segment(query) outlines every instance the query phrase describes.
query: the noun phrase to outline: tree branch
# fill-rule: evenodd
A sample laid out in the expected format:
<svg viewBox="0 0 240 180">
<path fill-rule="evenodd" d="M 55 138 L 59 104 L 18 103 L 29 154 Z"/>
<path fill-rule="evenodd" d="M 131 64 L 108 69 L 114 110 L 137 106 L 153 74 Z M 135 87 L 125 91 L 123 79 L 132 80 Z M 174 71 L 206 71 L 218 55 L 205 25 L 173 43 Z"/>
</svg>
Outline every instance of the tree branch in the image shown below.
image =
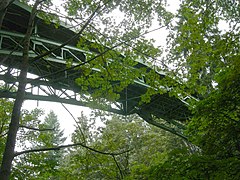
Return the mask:
<svg viewBox="0 0 240 180">
<path fill-rule="evenodd" d="M 85 142 L 86 144 L 86 139 L 84 134 L 76 119 L 66 106 L 62 103 L 61 104 L 67 112 L 68 112 L 75 122 L 82 136 L 84 144 Z"/>
<path fill-rule="evenodd" d="M 121 169 L 114 155 L 112 155 L 113 158 L 115 163 L 116 163 L 118 170 L 119 170 L 121 179 L 123 179 L 123 174 Z"/>
<path fill-rule="evenodd" d="M 116 153 L 106 152 L 100 151 L 85 145 L 82 143 L 76 143 L 72 144 L 64 145 L 53 147 L 48 148 L 32 149 L 19 152 L 16 152 L 14 156 L 14 157 L 24 154 L 36 152 L 50 151 L 54 151 L 66 148 L 72 147 L 81 146 L 97 153 L 105 155 L 115 156 L 123 154 L 127 152 L 131 151 L 131 149 L 124 151 Z"/>
<path fill-rule="evenodd" d="M 187 141 L 188 141 L 188 138 L 183 134 L 179 132 L 172 128 L 168 127 L 163 124 L 157 122 L 153 120 L 154 119 L 145 113 L 141 111 L 140 110 L 137 114 L 144 120 L 150 124 L 152 124 L 154 126 L 158 127 L 162 129 L 178 136 Z"/>
<path fill-rule="evenodd" d="M 28 129 L 32 130 L 41 131 L 52 131 L 56 128 L 52 128 L 40 129 L 36 128 L 23 125 L 20 125 L 19 127 Z"/>
<path fill-rule="evenodd" d="M 3 134 L 0 134 L 0 138 L 1 138 L 7 135 L 8 133 L 8 131 Z"/>
</svg>

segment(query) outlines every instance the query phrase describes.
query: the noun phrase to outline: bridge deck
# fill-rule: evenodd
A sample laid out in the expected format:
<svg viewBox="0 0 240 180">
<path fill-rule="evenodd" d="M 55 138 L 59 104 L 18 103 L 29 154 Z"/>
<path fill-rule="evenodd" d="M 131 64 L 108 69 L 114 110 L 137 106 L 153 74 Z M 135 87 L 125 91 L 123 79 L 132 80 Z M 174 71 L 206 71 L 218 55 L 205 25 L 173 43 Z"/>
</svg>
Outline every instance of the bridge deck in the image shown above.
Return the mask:
<svg viewBox="0 0 240 180">
<path fill-rule="evenodd" d="M 66 68 L 67 59 L 70 57 L 73 61 L 73 65 L 75 65 L 86 61 L 89 55 L 98 54 L 98 49 L 91 49 L 87 51 L 77 48 L 78 39 L 71 41 L 67 46 L 62 48 L 58 51 L 51 54 L 43 59 L 35 61 L 30 64 L 29 73 L 41 77 L 49 74 L 53 74 L 45 78 L 35 80 L 31 76 L 28 80 L 26 99 L 30 99 L 60 102 L 84 106 L 90 106 L 87 102 L 83 100 L 84 95 L 80 93 L 82 88 L 77 85 L 75 80 L 79 77 L 80 71 L 75 69 L 64 71 L 62 70 Z M 31 8 L 16 1 L 8 8 L 8 10 L 3 23 L 3 27 L 0 31 L 0 58 L 2 70 L 0 74 L 0 80 L 5 81 L 5 87 L 9 87 L 0 91 L 0 97 L 10 97 L 14 98 L 16 94 L 7 88 L 17 85 L 18 70 L 22 61 L 22 40 L 26 31 L 27 24 Z M 164 94 L 159 94 L 152 97 L 150 103 L 139 105 L 142 95 L 146 92 L 149 87 L 144 81 L 144 79 L 136 79 L 134 84 L 130 84 L 127 88 L 120 93 L 120 97 L 115 104 L 117 106 L 108 107 L 108 109 L 106 110 L 125 115 L 130 114 L 137 113 L 145 119 L 152 117 L 162 118 L 170 122 L 181 121 L 185 121 L 190 116 L 186 103 L 182 100 L 169 96 L 168 93 Z M 60 45 L 73 36 L 75 32 L 63 25 L 55 28 L 54 24 L 47 24 L 38 16 L 36 20 L 34 33 L 31 38 L 31 44 L 30 57 L 33 58 L 42 53 Z M 145 64 L 139 62 L 134 68 L 147 67 Z M 165 77 L 164 73 L 159 73 L 159 76 Z M 87 44 L 91 44 L 89 40 Z"/>
</svg>

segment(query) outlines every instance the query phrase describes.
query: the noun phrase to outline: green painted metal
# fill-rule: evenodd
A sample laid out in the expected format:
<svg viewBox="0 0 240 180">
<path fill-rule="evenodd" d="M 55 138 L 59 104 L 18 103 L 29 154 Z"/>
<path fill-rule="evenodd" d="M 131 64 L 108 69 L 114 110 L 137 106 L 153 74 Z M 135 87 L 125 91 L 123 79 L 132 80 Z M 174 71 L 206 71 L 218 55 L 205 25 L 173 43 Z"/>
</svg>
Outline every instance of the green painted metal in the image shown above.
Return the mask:
<svg viewBox="0 0 240 180">
<path fill-rule="evenodd" d="M 94 107 L 92 102 L 86 102 L 86 96 L 80 93 L 80 87 L 74 82 L 78 75 L 78 70 L 71 69 L 70 71 L 63 71 L 46 78 L 28 78 L 28 84 L 26 90 L 26 99 L 59 102 L 102 109 L 108 111 L 124 115 L 136 113 L 148 122 L 155 125 L 157 123 L 159 127 L 177 134 L 182 137 L 181 131 L 185 128 L 183 124 L 190 115 L 185 99 L 178 99 L 174 97 L 170 97 L 167 93 L 155 95 L 152 99 L 150 103 L 139 105 L 141 97 L 147 90 L 150 86 L 145 83 L 144 79 L 136 79 L 134 84 L 129 85 L 124 91 L 120 93 L 120 98 L 114 103 L 109 103 L 105 106 Z M 21 43 L 26 29 L 26 24 L 31 8 L 16 1 L 9 7 L 3 23 L 3 28 L 0 32 L 0 59 L 1 63 L 0 80 L 5 83 L 5 89 L 0 90 L 0 98 L 15 98 L 16 94 L 11 89 L 17 88 L 18 82 L 17 78 L 19 73 L 19 68 L 21 63 L 22 51 Z M 74 61 L 73 65 L 86 61 L 89 54 L 97 54 L 96 50 L 85 51 L 76 47 L 77 39 L 62 48 L 57 52 L 52 53 L 43 60 L 38 60 L 30 64 L 29 73 L 38 77 L 60 71 L 66 67 L 66 59 L 71 57 Z M 45 51 L 60 45 L 76 33 L 70 29 L 65 25 L 61 25 L 57 30 L 52 24 L 45 24 L 42 19 L 38 16 L 35 32 L 31 38 L 31 44 L 30 57 L 33 58 Z M 164 119 L 169 125 L 159 123 L 154 119 Z M 143 67 L 147 67 L 147 65 L 140 62 L 140 60 L 135 60 Z M 165 76 L 164 72 L 158 72 L 160 76 Z M 18 13 L 17 17 L 12 15 Z M 98 71 L 97 68 L 92 70 Z"/>
</svg>

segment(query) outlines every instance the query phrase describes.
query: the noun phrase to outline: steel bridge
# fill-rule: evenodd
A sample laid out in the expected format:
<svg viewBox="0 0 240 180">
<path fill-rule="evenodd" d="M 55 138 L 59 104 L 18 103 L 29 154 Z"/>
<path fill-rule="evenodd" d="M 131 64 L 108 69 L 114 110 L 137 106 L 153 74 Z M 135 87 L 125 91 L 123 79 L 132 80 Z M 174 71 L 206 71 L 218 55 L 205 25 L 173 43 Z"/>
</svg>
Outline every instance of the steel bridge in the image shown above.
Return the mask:
<svg viewBox="0 0 240 180">
<path fill-rule="evenodd" d="M 73 40 L 56 52 L 52 53 L 43 59 L 31 62 L 29 70 L 29 76 L 27 83 L 25 99 L 47 101 L 58 102 L 82 106 L 91 107 L 93 103 L 89 103 L 81 92 L 81 88 L 77 85 L 75 80 L 79 77 L 79 70 L 73 68 L 66 69 L 67 58 L 71 58 L 74 66 L 87 60 L 88 55 L 97 54 L 97 49 L 91 49 L 88 51 L 76 47 L 78 40 Z M 144 79 L 137 79 L 120 93 L 120 98 L 110 106 L 102 109 L 122 115 L 128 115 L 136 113 L 148 122 L 169 131 L 181 136 L 181 132 L 184 127 L 183 124 L 190 115 L 185 99 L 179 99 L 174 97 L 170 97 L 168 93 L 154 95 L 149 103 L 141 104 L 140 106 L 141 97 L 149 88 Z M 2 86 L 0 90 L 0 98 L 16 98 L 16 93 L 13 89 L 17 89 L 19 71 L 22 60 L 22 41 L 26 30 L 29 17 L 32 8 L 15 0 L 9 7 L 6 15 L 4 19 L 2 28 L 0 31 L 0 63 L 1 61 L 0 79 Z M 32 59 L 45 51 L 48 51 L 62 44 L 77 33 L 66 25 L 62 24 L 56 29 L 54 23 L 46 24 L 42 18 L 36 17 L 34 32 L 31 37 L 31 47 L 29 55 Z M 147 67 L 144 63 L 138 62 L 134 68 Z M 162 72 L 158 75 L 164 78 L 165 74 Z M 161 122 L 156 121 L 156 119 L 161 119 Z M 100 106 L 95 108 L 101 108 Z"/>
</svg>

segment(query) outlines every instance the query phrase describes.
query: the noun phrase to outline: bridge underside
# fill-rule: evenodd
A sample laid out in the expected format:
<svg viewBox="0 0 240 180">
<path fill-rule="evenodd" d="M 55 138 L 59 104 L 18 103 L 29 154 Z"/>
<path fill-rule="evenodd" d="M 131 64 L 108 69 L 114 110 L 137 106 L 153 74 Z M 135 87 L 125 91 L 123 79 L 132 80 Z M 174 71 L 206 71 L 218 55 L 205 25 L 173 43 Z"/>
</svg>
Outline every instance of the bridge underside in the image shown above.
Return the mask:
<svg viewBox="0 0 240 180">
<path fill-rule="evenodd" d="M 26 93 L 25 99 L 48 101 L 58 102 L 101 109 L 123 115 L 127 115 L 137 113 L 145 120 L 150 123 L 172 132 L 180 133 L 183 127 L 182 123 L 190 116 L 186 103 L 182 100 L 169 96 L 168 93 L 155 95 L 151 99 L 150 103 L 140 105 L 141 97 L 146 92 L 149 87 L 143 79 L 137 79 L 120 93 L 119 91 L 120 98 L 114 102 L 106 102 L 107 106 L 93 106 L 97 103 L 88 100 L 91 94 L 91 91 L 88 95 L 81 93 L 81 88 L 77 85 L 76 80 L 81 73 L 79 69 L 66 69 L 67 59 L 71 58 L 74 65 L 85 62 L 88 58 L 89 54 L 98 54 L 97 50 L 93 49 L 86 51 L 76 48 L 78 39 L 70 43 L 66 46 L 44 58 L 30 62 L 29 75 L 27 82 Z M 15 98 L 18 81 L 19 70 L 22 62 L 22 40 L 26 31 L 27 24 L 29 16 L 30 8 L 16 1 L 9 8 L 3 23 L 3 27 L 0 31 L 0 60 L 1 64 L 0 68 L 0 79 L 3 84 L 0 93 L 0 98 Z M 60 26 L 57 30 L 53 24 L 46 24 L 39 16 L 36 20 L 34 33 L 31 38 L 31 48 L 29 52 L 30 58 L 34 58 L 43 52 L 47 51 L 60 45 L 74 35 L 74 31 L 70 30 L 65 26 Z M 140 61 L 136 67 L 146 67 Z M 168 123 L 160 123 L 155 120 L 160 119 Z M 159 76 L 165 77 L 164 73 Z"/>
</svg>

